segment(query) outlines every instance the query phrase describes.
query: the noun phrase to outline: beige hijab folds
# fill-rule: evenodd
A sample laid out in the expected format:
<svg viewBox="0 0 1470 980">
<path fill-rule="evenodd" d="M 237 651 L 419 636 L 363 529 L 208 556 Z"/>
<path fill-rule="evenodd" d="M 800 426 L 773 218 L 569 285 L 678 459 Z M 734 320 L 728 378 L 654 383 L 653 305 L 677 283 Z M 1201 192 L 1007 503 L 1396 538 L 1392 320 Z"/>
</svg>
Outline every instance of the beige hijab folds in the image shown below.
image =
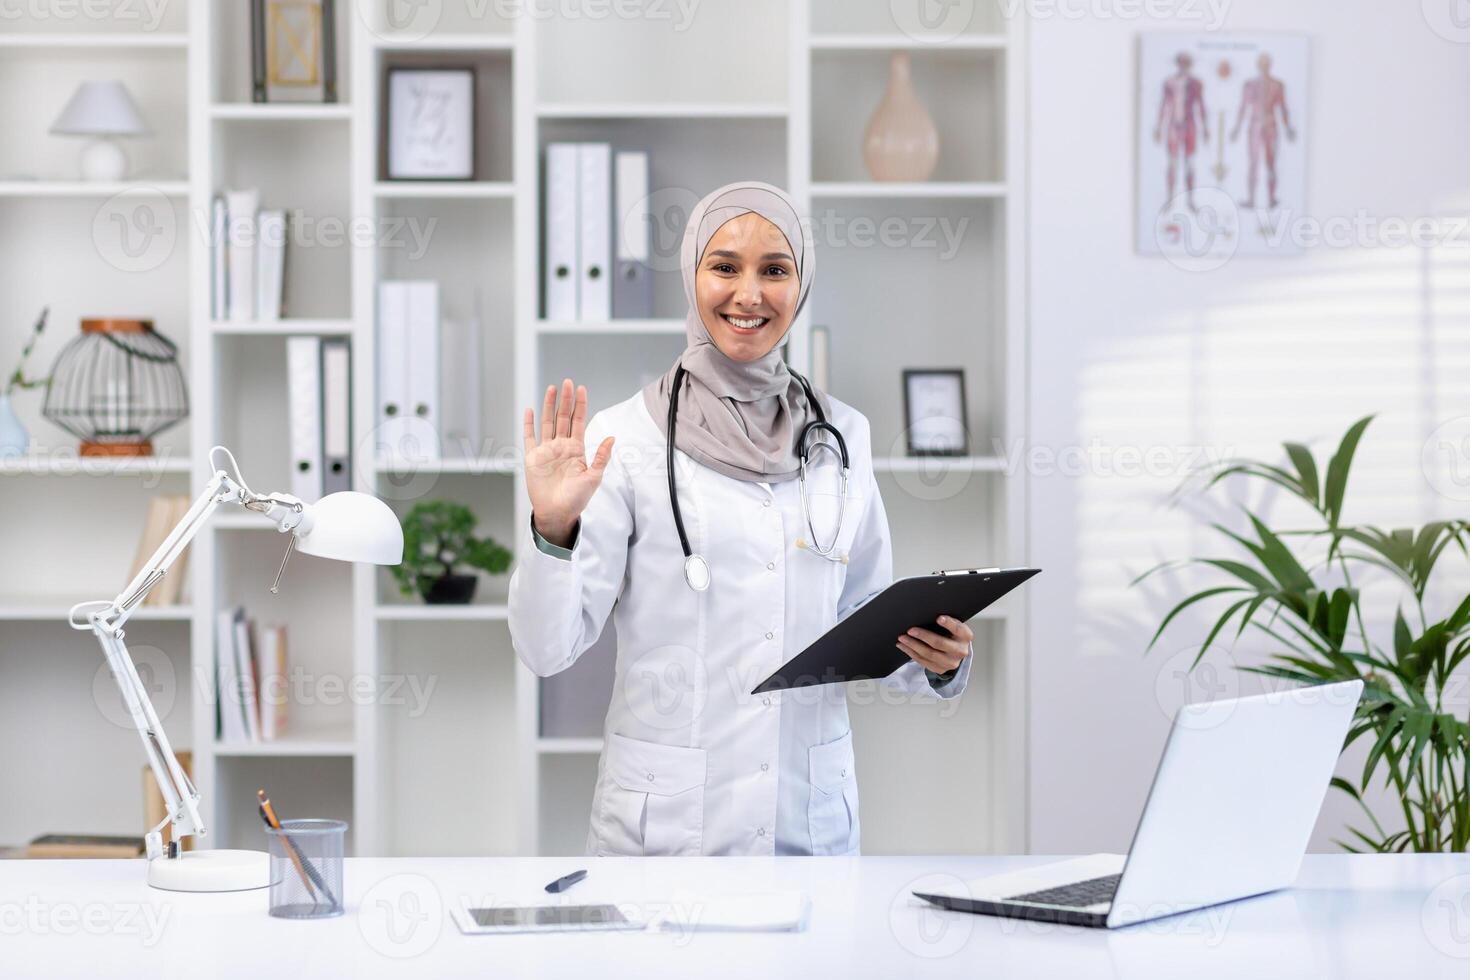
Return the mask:
<svg viewBox="0 0 1470 980">
<path fill-rule="evenodd" d="M 668 404 L 675 373 L 682 364 L 685 375 L 679 396 L 675 446 L 711 469 L 739 480 L 777 482 L 796 478 L 799 467 L 797 439 L 805 424 L 818 416 L 799 380 L 788 370 L 781 354 L 789 333 L 763 357 L 751 362 L 739 362 L 719 351 L 701 317 L 696 298 L 696 274 L 709 241 L 723 224 L 752 211 L 767 219 L 784 234 L 796 264 L 800 289 L 792 323 L 806 303 L 814 276 L 815 255 L 810 232 L 786 192 L 763 182 L 745 181 L 725 185 L 703 198 L 691 213 L 681 245 L 681 270 L 689 308 L 686 318 L 686 348 L 669 372 L 643 389 L 645 404 L 661 432 L 667 437 Z M 824 393 L 814 390 L 822 410 L 830 419 L 830 405 Z"/>
</svg>

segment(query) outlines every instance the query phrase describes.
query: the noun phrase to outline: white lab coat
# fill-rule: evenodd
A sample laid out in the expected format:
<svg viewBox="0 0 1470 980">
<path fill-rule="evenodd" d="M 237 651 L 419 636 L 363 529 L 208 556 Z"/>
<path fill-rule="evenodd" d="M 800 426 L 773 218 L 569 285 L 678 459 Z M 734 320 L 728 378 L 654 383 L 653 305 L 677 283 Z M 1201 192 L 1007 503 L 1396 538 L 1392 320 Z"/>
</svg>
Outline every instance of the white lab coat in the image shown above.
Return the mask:
<svg viewBox="0 0 1470 980">
<path fill-rule="evenodd" d="M 837 548 L 851 555 L 847 565 L 830 562 L 794 546 L 805 535 L 796 480 L 762 483 L 732 479 L 675 450 L 675 473 L 685 527 L 693 550 L 708 560 L 712 580 L 708 591 L 695 592 L 684 582 L 684 559 L 670 508 L 663 437 L 638 393 L 590 418 L 585 440 L 589 456 L 608 433 L 617 436 L 612 458 L 583 516 L 570 560 L 537 549 L 528 524 L 520 529 L 518 557 L 509 592 L 509 627 L 519 658 L 539 676 L 564 670 L 597 640 L 611 611 L 618 637 L 616 671 L 592 808 L 588 850 L 592 854 L 706 855 L 857 854 L 860 841 L 856 773 L 844 685 L 826 685 L 755 697 L 748 691 L 892 581 L 891 539 L 873 470 L 868 420 L 853 408 L 831 398 L 831 420 L 844 433 L 850 453 L 849 499 Z M 967 684 L 970 656 L 952 680 L 937 688 L 920 665 L 911 661 L 881 683 L 919 698 L 956 698 Z M 837 465 L 826 452 L 814 456 L 822 475 L 808 477 L 819 540 L 830 540 Z"/>
</svg>

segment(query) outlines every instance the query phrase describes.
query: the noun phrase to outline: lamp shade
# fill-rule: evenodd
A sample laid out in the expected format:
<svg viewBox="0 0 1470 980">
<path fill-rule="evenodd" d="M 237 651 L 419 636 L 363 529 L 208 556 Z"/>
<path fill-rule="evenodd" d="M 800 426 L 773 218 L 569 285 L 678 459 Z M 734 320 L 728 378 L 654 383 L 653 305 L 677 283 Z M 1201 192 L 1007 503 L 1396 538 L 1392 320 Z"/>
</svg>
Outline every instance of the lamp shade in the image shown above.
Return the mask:
<svg viewBox="0 0 1470 980">
<path fill-rule="evenodd" d="M 351 491 L 343 491 L 327 495 L 306 508 L 310 518 L 309 530 L 297 538 L 297 549 L 312 556 L 344 561 L 389 565 L 401 564 L 403 549 L 403 532 L 398 518 L 384 502 L 369 494 Z"/>
<path fill-rule="evenodd" d="M 49 131 L 56 135 L 92 135 L 135 136 L 148 134 L 148 128 L 125 85 L 119 81 L 87 81 L 80 84 Z"/>
</svg>

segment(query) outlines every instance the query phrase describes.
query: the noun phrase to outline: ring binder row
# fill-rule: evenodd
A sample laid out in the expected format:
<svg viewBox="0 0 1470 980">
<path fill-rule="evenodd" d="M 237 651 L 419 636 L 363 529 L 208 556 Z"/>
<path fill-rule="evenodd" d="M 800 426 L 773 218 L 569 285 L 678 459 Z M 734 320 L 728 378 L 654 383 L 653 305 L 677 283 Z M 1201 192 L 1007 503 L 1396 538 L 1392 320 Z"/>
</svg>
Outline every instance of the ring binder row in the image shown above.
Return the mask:
<svg viewBox="0 0 1470 980">
<path fill-rule="evenodd" d="M 326 494 L 351 489 L 352 467 L 350 342 L 345 338 L 324 338 L 299 336 L 287 340 L 288 408 L 290 417 L 291 475 L 292 494 L 311 504 Z"/>
<path fill-rule="evenodd" d="M 280 320 L 284 314 L 285 256 L 288 240 L 288 214 L 280 209 L 261 210 L 258 190 L 225 190 L 213 198 L 211 210 L 211 318 L 215 321 L 232 321 L 242 323 Z"/>
<path fill-rule="evenodd" d="M 545 157 L 545 250 L 543 273 L 545 318 L 552 321 L 603 321 L 614 318 L 650 318 L 653 314 L 653 285 L 651 261 L 652 224 L 649 157 L 647 151 L 621 150 L 614 153 L 609 143 L 549 142 Z"/>
</svg>

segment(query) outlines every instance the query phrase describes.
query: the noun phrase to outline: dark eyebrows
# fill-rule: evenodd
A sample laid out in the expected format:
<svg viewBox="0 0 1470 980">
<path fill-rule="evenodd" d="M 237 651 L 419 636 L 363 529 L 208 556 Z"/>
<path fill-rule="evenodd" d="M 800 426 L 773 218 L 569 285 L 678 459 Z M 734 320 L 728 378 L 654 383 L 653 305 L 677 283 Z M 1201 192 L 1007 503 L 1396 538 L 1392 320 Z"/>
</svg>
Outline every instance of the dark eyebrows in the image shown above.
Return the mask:
<svg viewBox="0 0 1470 980">
<path fill-rule="evenodd" d="M 786 260 L 794 263 L 794 260 L 790 254 L 783 252 L 769 252 L 761 257 L 761 261 L 778 260 Z M 740 259 L 739 254 L 733 251 L 725 249 L 719 249 L 706 253 L 711 257 L 717 256 L 735 259 Z"/>
</svg>

